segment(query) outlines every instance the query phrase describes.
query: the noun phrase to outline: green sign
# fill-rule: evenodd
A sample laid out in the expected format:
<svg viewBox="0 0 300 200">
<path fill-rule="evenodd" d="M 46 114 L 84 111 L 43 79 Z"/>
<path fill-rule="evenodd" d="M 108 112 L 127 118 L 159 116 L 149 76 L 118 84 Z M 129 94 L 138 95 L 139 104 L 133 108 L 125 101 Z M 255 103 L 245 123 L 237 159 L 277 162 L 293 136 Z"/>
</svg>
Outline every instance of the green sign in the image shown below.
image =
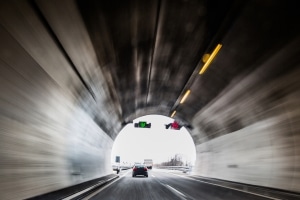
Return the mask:
<svg viewBox="0 0 300 200">
<path fill-rule="evenodd" d="M 134 127 L 141 128 L 150 128 L 151 127 L 151 123 L 147 123 L 146 121 L 139 121 L 139 122 L 134 124 Z"/>
<path fill-rule="evenodd" d="M 147 123 L 143 121 L 140 121 L 139 123 L 139 127 L 144 128 L 146 127 Z"/>
</svg>

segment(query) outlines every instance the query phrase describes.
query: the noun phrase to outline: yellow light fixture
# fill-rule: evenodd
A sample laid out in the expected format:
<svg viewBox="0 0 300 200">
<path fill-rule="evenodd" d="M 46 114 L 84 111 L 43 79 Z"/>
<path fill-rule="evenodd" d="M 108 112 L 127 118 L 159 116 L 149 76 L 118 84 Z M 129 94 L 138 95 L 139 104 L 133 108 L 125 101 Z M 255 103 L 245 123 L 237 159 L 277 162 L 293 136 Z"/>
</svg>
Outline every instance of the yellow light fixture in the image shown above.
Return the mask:
<svg viewBox="0 0 300 200">
<path fill-rule="evenodd" d="M 210 54 L 206 53 L 208 54 L 204 54 L 202 58 L 203 63 L 206 63 L 208 60 L 210 56 Z"/>
<path fill-rule="evenodd" d="M 215 57 L 221 48 L 223 46 L 220 44 L 218 44 L 215 49 L 214 49 L 212 53 L 209 57 L 200 71 L 199 74 L 203 74 L 205 72 L 209 65 Z"/>
<path fill-rule="evenodd" d="M 190 93 L 192 91 L 188 90 L 187 90 L 182 99 L 180 102 L 180 104 L 181 104 L 185 101 L 187 97 Z"/>
<path fill-rule="evenodd" d="M 174 110 L 171 116 L 172 119 L 176 113 L 176 110 Z"/>
</svg>

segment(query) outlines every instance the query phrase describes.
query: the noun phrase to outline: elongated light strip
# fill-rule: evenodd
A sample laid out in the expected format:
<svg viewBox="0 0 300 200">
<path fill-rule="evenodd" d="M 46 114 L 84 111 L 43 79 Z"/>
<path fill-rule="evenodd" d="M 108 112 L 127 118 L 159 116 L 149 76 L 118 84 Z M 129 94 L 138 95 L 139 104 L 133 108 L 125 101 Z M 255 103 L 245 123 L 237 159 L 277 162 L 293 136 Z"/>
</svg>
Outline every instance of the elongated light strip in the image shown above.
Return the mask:
<svg viewBox="0 0 300 200">
<path fill-rule="evenodd" d="M 221 48 L 223 46 L 220 44 L 218 44 L 215 49 L 214 49 L 212 53 L 209 57 L 207 61 L 206 61 L 204 65 L 200 71 L 199 74 L 203 74 L 206 70 L 210 64 Z"/>
<path fill-rule="evenodd" d="M 188 90 L 187 90 L 180 102 L 181 105 L 184 101 L 185 101 L 187 97 L 190 93 L 192 91 Z"/>
<path fill-rule="evenodd" d="M 174 110 L 171 116 L 172 119 L 176 113 L 176 110 Z"/>
</svg>

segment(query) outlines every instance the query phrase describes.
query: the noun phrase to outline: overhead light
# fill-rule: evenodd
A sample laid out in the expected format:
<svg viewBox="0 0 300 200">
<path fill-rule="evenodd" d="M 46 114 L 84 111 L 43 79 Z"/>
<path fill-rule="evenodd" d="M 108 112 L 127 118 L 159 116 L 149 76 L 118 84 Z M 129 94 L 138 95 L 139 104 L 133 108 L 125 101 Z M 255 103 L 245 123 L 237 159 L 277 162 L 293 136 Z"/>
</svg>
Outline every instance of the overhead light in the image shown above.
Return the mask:
<svg viewBox="0 0 300 200">
<path fill-rule="evenodd" d="M 214 49 L 212 53 L 209 57 L 200 71 L 199 74 L 203 74 L 205 72 L 209 65 L 215 57 L 221 48 L 223 46 L 220 44 L 218 44 L 215 49 Z"/>
<path fill-rule="evenodd" d="M 172 119 L 176 113 L 176 110 L 174 110 L 171 116 Z"/>
<path fill-rule="evenodd" d="M 187 90 L 182 99 L 180 102 L 181 105 L 184 101 L 185 101 L 187 97 L 190 93 L 190 90 Z"/>
<path fill-rule="evenodd" d="M 208 54 L 204 54 L 202 58 L 203 63 L 206 63 L 210 56 L 210 54 L 206 53 Z"/>
</svg>

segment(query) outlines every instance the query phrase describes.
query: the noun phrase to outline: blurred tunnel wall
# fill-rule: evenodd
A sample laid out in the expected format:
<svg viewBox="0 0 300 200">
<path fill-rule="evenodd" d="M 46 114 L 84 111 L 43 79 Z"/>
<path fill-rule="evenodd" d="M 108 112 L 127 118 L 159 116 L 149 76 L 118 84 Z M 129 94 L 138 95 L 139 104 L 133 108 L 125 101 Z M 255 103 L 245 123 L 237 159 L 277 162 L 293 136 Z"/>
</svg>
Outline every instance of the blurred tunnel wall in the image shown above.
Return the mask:
<svg viewBox="0 0 300 200">
<path fill-rule="evenodd" d="M 85 29 L 80 27 L 80 20 L 75 24 L 67 21 L 61 23 L 69 23 L 68 29 L 72 31 L 77 43 L 65 40 L 65 49 L 73 62 L 73 64 L 46 29 L 28 1 L 1 1 L 0 9 L 0 124 L 0 199 L 22 199 L 42 194 L 96 178 L 112 173 L 110 161 L 112 144 L 121 126 L 114 102 L 112 101 L 92 48 Z M 59 37 L 70 37 L 64 32 L 58 32 L 62 29 L 56 28 Z M 73 20 L 79 15 L 66 15 L 66 19 Z M 60 24 L 55 27 L 65 28 L 65 24 Z"/>
<path fill-rule="evenodd" d="M 278 52 L 270 57 L 254 72 L 236 80 L 233 80 L 232 84 L 213 102 L 208 106 L 201 110 L 195 117 L 193 123 L 195 127 L 192 133 L 196 146 L 197 156 L 195 169 L 197 174 L 205 176 L 250 184 L 300 192 L 300 106 L 300 82 L 299 49 L 297 46 L 300 44 L 299 39 L 291 44 L 285 46 Z"/>
<path fill-rule="evenodd" d="M 0 175 L 1 179 L 0 186 L 0 199 L 22 199 L 36 195 L 41 194 L 95 178 L 111 173 L 110 156 L 113 141 L 96 123 L 86 107 L 94 105 L 82 101 L 89 100 L 82 87 L 82 93 L 70 92 L 71 87 L 80 90 L 80 86 L 76 87 L 76 83 L 70 83 L 69 87 L 62 87 L 55 80 L 55 76 L 51 77 L 11 38 L 4 38 L 1 29 L 1 44 L 6 45 L 5 52 L 1 47 L 0 74 L 0 103 L 1 107 L 0 122 L 1 131 L 0 140 Z M 66 74 L 63 66 L 56 72 Z M 18 59 L 14 58 L 16 50 L 18 54 Z"/>
</svg>

